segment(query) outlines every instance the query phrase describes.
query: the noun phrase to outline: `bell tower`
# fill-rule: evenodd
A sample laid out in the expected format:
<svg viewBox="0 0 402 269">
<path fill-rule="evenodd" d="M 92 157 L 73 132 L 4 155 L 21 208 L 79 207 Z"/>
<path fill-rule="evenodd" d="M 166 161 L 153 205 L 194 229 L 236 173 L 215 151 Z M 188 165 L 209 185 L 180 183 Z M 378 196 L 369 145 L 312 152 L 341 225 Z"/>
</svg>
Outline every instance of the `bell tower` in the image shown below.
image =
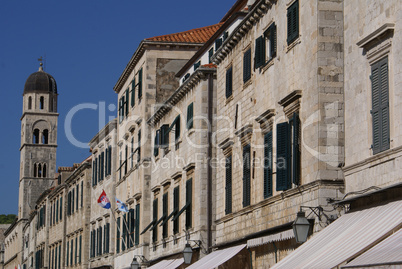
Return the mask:
<svg viewBox="0 0 402 269">
<path fill-rule="evenodd" d="M 40 195 L 51 186 L 54 180 L 56 169 L 57 129 L 58 120 L 57 105 L 57 86 L 56 82 L 52 76 L 44 71 L 41 62 L 39 70 L 29 76 L 25 83 L 23 95 L 23 113 L 21 119 L 21 132 L 20 165 L 19 198 L 18 219 L 27 219 L 31 211 L 35 208 L 35 204 Z"/>
</svg>

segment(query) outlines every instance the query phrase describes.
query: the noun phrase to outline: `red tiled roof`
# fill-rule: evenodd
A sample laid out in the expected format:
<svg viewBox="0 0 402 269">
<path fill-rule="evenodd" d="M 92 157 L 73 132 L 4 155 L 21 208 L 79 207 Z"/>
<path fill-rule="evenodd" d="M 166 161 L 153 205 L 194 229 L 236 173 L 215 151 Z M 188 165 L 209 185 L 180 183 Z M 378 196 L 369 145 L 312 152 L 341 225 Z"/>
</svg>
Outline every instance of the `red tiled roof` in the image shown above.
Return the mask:
<svg viewBox="0 0 402 269">
<path fill-rule="evenodd" d="M 202 67 L 211 68 L 217 68 L 217 65 L 211 63 L 209 64 L 202 65 Z"/>
<path fill-rule="evenodd" d="M 194 29 L 182 32 L 154 37 L 145 39 L 147 41 L 157 41 L 174 42 L 197 43 L 205 43 L 220 27 L 223 23 L 219 23 L 214 25 Z"/>
</svg>

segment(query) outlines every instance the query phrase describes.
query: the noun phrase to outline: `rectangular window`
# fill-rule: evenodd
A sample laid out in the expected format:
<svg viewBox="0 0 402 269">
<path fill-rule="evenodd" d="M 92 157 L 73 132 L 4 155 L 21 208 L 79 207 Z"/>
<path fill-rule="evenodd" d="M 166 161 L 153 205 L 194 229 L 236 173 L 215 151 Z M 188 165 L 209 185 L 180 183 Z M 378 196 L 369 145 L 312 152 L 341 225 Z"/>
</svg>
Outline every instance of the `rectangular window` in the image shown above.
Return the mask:
<svg viewBox="0 0 402 269">
<path fill-rule="evenodd" d="M 68 192 L 68 200 L 67 211 L 67 215 L 70 216 L 71 214 L 71 192 Z"/>
<path fill-rule="evenodd" d="M 64 197 L 60 197 L 59 210 L 59 217 L 60 221 L 62 220 L 62 216 L 63 202 L 62 204 L 63 199 L 62 198 Z"/>
<path fill-rule="evenodd" d="M 76 189 L 72 188 L 71 195 L 71 211 L 72 215 L 74 212 L 74 210 L 75 206 L 74 208 L 75 196 L 75 190 Z"/>
<path fill-rule="evenodd" d="M 121 248 L 123 252 L 126 250 L 127 242 L 126 243 L 127 232 L 126 219 L 126 215 L 125 213 L 122 217 L 122 244 Z"/>
<path fill-rule="evenodd" d="M 125 109 L 124 104 L 125 106 L 125 96 L 122 96 L 119 100 L 119 122 L 121 123 L 123 121 L 124 117 Z"/>
<path fill-rule="evenodd" d="M 209 60 L 209 64 L 213 63 L 212 62 L 212 57 L 214 53 L 214 48 L 211 48 L 208 53 Z"/>
<path fill-rule="evenodd" d="M 298 0 L 297 0 L 288 8 L 287 13 L 287 43 L 288 45 L 298 38 L 299 34 L 299 5 Z"/>
<path fill-rule="evenodd" d="M 141 160 L 141 130 L 139 130 L 138 133 L 138 141 L 137 156 L 137 162 L 139 163 Z"/>
<path fill-rule="evenodd" d="M 161 126 L 161 142 L 160 147 L 163 148 L 168 148 L 169 144 L 169 125 L 167 124 L 165 124 Z"/>
<path fill-rule="evenodd" d="M 59 219 L 59 200 L 57 200 L 56 203 L 56 223 L 58 223 Z"/>
<path fill-rule="evenodd" d="M 201 63 L 201 61 L 197 61 L 199 62 L 195 63 L 193 67 L 194 67 L 194 71 L 195 71 L 200 67 Z"/>
<path fill-rule="evenodd" d="M 215 51 L 216 51 L 221 47 L 223 42 L 222 38 L 219 38 L 215 40 Z"/>
<path fill-rule="evenodd" d="M 372 95 L 372 108 L 371 113 L 372 117 L 373 139 L 373 146 L 372 144 L 373 154 L 375 154 L 384 151 L 390 148 L 390 136 L 389 103 L 389 91 L 388 68 L 388 57 L 386 57 L 371 66 L 371 73 Z"/>
<path fill-rule="evenodd" d="M 78 211 L 79 205 L 79 184 L 77 184 L 76 187 L 76 211 Z"/>
<path fill-rule="evenodd" d="M 232 96 L 232 91 L 233 81 L 232 77 L 233 71 L 232 65 L 231 67 L 227 69 L 226 74 L 226 98 Z"/>
<path fill-rule="evenodd" d="M 186 229 L 188 229 L 192 227 L 192 178 L 191 178 L 186 181 Z"/>
<path fill-rule="evenodd" d="M 251 79 L 251 48 L 250 48 L 244 53 L 243 58 L 243 82 L 245 83 L 249 80 Z"/>
<path fill-rule="evenodd" d="M 109 253 L 110 239 L 110 223 L 107 223 L 105 227 L 106 227 L 105 230 L 105 253 Z"/>
<path fill-rule="evenodd" d="M 193 112 L 194 108 L 193 107 L 193 103 L 192 103 L 188 105 L 187 110 L 187 129 L 192 129 L 193 127 Z"/>
<path fill-rule="evenodd" d="M 120 217 L 118 217 L 116 223 L 116 253 L 120 253 L 120 226 L 121 228 L 120 223 Z"/>
<path fill-rule="evenodd" d="M 251 187 L 250 176 L 251 159 L 250 150 L 250 144 L 243 146 L 243 207 L 249 206 L 250 204 Z"/>
<path fill-rule="evenodd" d="M 175 135 L 175 142 L 177 143 L 178 139 L 179 141 L 180 135 L 180 115 L 178 115 L 175 119 L 173 123 L 172 124 L 172 128 L 174 125 Z"/>
<path fill-rule="evenodd" d="M 271 131 L 264 135 L 264 182 L 263 180 L 264 186 L 264 192 L 263 190 L 264 199 L 268 198 L 268 197 L 272 196 L 272 154 L 273 156 L 272 151 L 273 150 L 272 143 L 272 131 Z"/>
<path fill-rule="evenodd" d="M 228 156 L 226 159 L 225 166 L 225 179 L 226 183 L 225 190 L 225 213 L 228 214 L 232 213 L 232 156 Z"/>
<path fill-rule="evenodd" d="M 174 188 L 173 199 L 173 201 L 174 211 L 179 212 L 179 198 L 180 200 L 179 195 L 179 186 L 178 186 Z M 173 233 L 176 234 L 179 232 L 179 218 L 177 218 L 177 219 L 173 221 Z"/>
<path fill-rule="evenodd" d="M 135 103 L 135 78 L 134 78 L 131 83 L 131 107 L 134 107 Z"/>
<path fill-rule="evenodd" d="M 81 265 L 82 259 L 82 235 L 80 235 L 79 238 L 79 262 Z"/>
<path fill-rule="evenodd" d="M 143 69 L 141 68 L 138 73 L 138 99 L 140 100 L 142 97 L 143 82 L 142 84 L 143 77 Z"/>
<path fill-rule="evenodd" d="M 137 204 L 135 208 L 135 245 L 137 246 L 139 244 L 140 240 L 139 241 L 140 233 L 140 204 Z"/>
<path fill-rule="evenodd" d="M 228 37 L 229 35 L 228 31 L 225 31 L 223 35 L 223 41 L 225 41 Z"/>
<path fill-rule="evenodd" d="M 153 204 L 153 222 L 156 223 L 158 219 L 157 220 L 158 216 L 158 199 L 154 199 Z M 152 231 L 152 241 L 155 242 L 157 241 L 157 235 L 158 229 L 156 228 L 155 227 Z"/>
<path fill-rule="evenodd" d="M 73 265 L 73 239 L 71 239 L 70 244 L 70 265 Z"/>
<path fill-rule="evenodd" d="M 75 254 L 74 261 L 75 265 L 77 264 L 78 250 L 78 239 L 76 236 L 75 241 Z"/>
<path fill-rule="evenodd" d="M 129 244 L 130 248 L 134 246 L 134 240 L 135 222 L 135 213 L 134 209 L 130 209 L 129 212 L 129 230 L 130 234 L 129 239 Z"/>
<path fill-rule="evenodd" d="M 154 142 L 154 155 L 155 157 L 159 155 L 159 148 L 160 134 L 160 130 L 157 130 L 155 135 Z"/>
<path fill-rule="evenodd" d="M 83 180 L 81 183 L 81 204 L 80 205 L 82 209 L 83 206 L 83 195 L 84 191 L 83 186 Z"/>
<path fill-rule="evenodd" d="M 67 241 L 66 250 L 66 265 L 68 268 L 69 264 L 69 241 Z"/>
<path fill-rule="evenodd" d="M 165 193 L 163 196 L 163 215 L 166 216 L 168 215 L 168 193 Z M 165 221 L 163 227 L 162 236 L 163 238 L 167 238 L 168 236 L 168 223 L 166 222 Z"/>
</svg>

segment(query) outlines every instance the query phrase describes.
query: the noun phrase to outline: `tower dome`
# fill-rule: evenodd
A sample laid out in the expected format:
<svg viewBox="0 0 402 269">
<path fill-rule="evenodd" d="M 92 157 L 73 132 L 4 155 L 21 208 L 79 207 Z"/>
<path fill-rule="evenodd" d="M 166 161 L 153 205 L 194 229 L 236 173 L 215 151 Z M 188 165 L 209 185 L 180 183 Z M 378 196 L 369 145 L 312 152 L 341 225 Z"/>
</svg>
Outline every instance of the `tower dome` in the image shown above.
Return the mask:
<svg viewBox="0 0 402 269">
<path fill-rule="evenodd" d="M 38 71 L 30 75 L 26 81 L 24 88 L 24 94 L 37 92 L 38 93 L 53 93 L 57 94 L 57 85 L 55 79 L 49 74 L 43 71 L 42 64 L 41 62 L 41 64 Z"/>
</svg>

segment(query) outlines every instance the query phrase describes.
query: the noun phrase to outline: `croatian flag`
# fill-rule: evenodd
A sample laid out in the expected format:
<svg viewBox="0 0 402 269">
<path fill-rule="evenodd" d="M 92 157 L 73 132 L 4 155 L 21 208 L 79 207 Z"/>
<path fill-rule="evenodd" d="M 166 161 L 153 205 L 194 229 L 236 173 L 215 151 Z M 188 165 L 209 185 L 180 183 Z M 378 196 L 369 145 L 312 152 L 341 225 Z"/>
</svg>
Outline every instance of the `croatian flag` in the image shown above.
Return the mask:
<svg viewBox="0 0 402 269">
<path fill-rule="evenodd" d="M 127 204 L 125 204 L 120 200 L 116 197 L 115 199 L 116 199 L 117 206 L 118 210 L 122 212 L 126 212 L 126 213 L 130 211 L 128 209 L 126 205 Z"/>
<path fill-rule="evenodd" d="M 98 204 L 102 207 L 106 209 L 110 209 L 111 208 L 111 204 L 109 199 L 108 199 L 106 194 L 104 190 L 103 190 L 99 198 L 98 199 Z"/>
</svg>

